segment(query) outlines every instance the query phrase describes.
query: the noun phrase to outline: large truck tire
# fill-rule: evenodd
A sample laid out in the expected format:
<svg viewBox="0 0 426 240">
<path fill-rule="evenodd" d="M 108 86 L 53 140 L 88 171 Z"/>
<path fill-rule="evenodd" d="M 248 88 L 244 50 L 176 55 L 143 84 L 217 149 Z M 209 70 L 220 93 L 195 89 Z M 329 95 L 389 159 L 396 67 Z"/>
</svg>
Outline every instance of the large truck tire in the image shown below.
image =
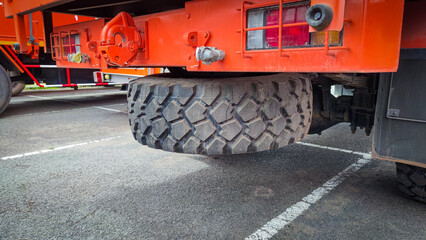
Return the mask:
<svg viewBox="0 0 426 240">
<path fill-rule="evenodd" d="M 1 65 L 0 67 L 0 114 L 5 110 L 9 103 L 12 96 L 12 91 L 11 82 L 9 77 L 5 70 Z"/>
<path fill-rule="evenodd" d="M 402 194 L 407 197 L 421 202 L 426 203 L 426 168 L 422 168 L 406 164 L 400 163 L 396 163 L 397 175 L 398 187 Z"/>
<path fill-rule="evenodd" d="M 174 78 L 172 74 L 163 74 L 141 78 L 130 82 L 128 93 L 128 110 L 130 126 L 135 139 L 142 144 L 154 148 L 175 152 L 211 155 L 236 154 L 264 151 L 285 146 L 301 139 L 307 134 L 311 122 L 312 108 L 312 88 L 310 80 L 307 75 L 299 74 L 277 74 L 264 76 L 229 78 L 206 78 L 200 79 Z"/>
<path fill-rule="evenodd" d="M 23 90 L 25 87 L 25 82 L 21 81 L 15 81 L 13 82 L 12 83 L 12 96 L 16 96 L 20 94 Z"/>
</svg>

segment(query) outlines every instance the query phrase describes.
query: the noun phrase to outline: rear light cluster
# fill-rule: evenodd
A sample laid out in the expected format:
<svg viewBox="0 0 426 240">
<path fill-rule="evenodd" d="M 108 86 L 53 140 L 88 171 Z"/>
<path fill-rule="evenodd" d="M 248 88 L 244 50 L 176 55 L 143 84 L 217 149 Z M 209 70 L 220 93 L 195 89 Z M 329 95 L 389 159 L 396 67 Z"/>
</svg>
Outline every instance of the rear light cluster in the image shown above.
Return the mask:
<svg viewBox="0 0 426 240">
<path fill-rule="evenodd" d="M 301 2 L 297 3 L 283 4 L 282 17 L 282 48 L 293 48 L 308 47 L 323 46 L 325 41 L 325 32 L 321 32 L 309 33 L 309 26 L 306 21 L 306 12 L 310 6 L 309 2 Z M 247 50 L 268 49 L 277 49 L 279 46 L 279 5 L 274 6 L 251 9 L 247 11 Z M 341 32 L 333 31 L 329 31 L 329 45 L 332 46 L 341 45 Z M 268 29 L 254 30 L 249 29 L 259 28 L 264 26 Z"/>
<path fill-rule="evenodd" d="M 70 54 L 81 52 L 80 41 L 80 36 L 77 34 L 72 34 L 72 35 L 64 37 L 61 37 L 62 45 L 62 52 L 64 57 L 68 56 Z"/>
</svg>

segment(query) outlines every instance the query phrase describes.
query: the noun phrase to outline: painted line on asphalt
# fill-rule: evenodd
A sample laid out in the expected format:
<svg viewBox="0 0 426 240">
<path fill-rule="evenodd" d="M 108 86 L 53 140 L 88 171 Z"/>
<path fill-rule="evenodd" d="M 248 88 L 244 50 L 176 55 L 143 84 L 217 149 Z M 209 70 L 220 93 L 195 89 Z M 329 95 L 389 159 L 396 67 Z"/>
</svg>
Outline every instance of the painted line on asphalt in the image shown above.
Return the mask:
<svg viewBox="0 0 426 240">
<path fill-rule="evenodd" d="M 246 240 L 250 240 L 259 239 L 266 240 L 271 238 L 275 235 L 287 225 L 293 221 L 321 199 L 323 197 L 335 188 L 341 183 L 349 176 L 357 171 L 371 161 L 370 159 L 359 158 L 358 161 L 352 164 L 341 172 L 329 180 L 320 187 L 316 189 L 306 196 L 300 201 L 288 208 L 282 213 L 273 219 L 268 222 L 262 227 L 248 237 L 247 236 Z"/>
<path fill-rule="evenodd" d="M 86 94 L 82 94 L 59 96 L 47 97 L 43 96 L 31 95 L 25 95 L 26 97 L 38 99 L 53 101 L 65 103 L 78 106 L 84 106 L 84 104 L 79 103 L 71 101 L 83 97 L 87 97 L 106 96 L 125 95 L 125 93 L 119 92 L 113 92 L 111 93 L 104 93 Z M 21 100 L 16 101 L 12 101 L 11 104 L 24 102 L 28 102 L 25 100 L 19 99 Z"/>
<path fill-rule="evenodd" d="M 125 106 L 128 104 L 124 103 L 122 103 L 118 104 L 102 105 L 86 107 L 82 107 L 70 109 L 58 110 L 43 112 L 29 113 L 17 115 L 13 115 L 17 117 L 28 116 L 36 115 L 45 114 L 59 113 L 66 112 L 76 111 L 89 109 L 96 108 L 104 110 L 126 113 L 127 115 L 127 112 L 114 109 L 107 107 L 121 106 Z"/>
<path fill-rule="evenodd" d="M 332 147 L 320 145 L 310 143 L 302 142 L 296 142 L 296 144 L 300 144 L 301 145 L 313 147 L 329 150 L 336 151 L 340 152 L 353 154 L 361 156 L 362 158 L 366 158 L 367 159 L 371 158 L 371 153 L 367 153 L 355 151 L 344 149 Z"/>
<path fill-rule="evenodd" d="M 40 150 L 26 153 L 9 156 L 3 157 L 0 159 L 3 161 L 12 159 L 16 159 L 34 155 L 42 154 L 50 152 L 56 151 L 73 148 L 80 146 L 86 145 L 103 142 L 108 141 L 115 139 L 121 138 L 124 136 L 114 136 L 112 137 L 111 137 L 95 140 L 85 142 L 74 144 L 57 147 L 49 149 Z"/>
<path fill-rule="evenodd" d="M 370 154 L 343 149 L 307 143 L 299 142 L 298 144 L 324 149 L 363 156 L 355 162 L 329 180 L 320 187 L 316 189 L 306 196 L 300 201 L 292 205 L 279 215 L 268 222 L 263 226 L 245 239 L 248 240 L 266 240 L 271 238 L 301 215 L 312 206 L 331 191 L 341 184 L 344 180 L 367 164 L 371 162 Z"/>
<path fill-rule="evenodd" d="M 95 108 L 108 111 L 123 113 L 127 114 L 127 112 L 115 109 L 103 107 L 97 106 L 95 107 L 93 108 Z"/>
<path fill-rule="evenodd" d="M 100 96 L 119 95 L 126 95 L 126 92 L 124 91 L 117 91 L 112 92 L 95 93 L 83 94 L 77 94 L 63 95 L 47 97 L 46 96 L 42 96 L 27 94 L 29 95 L 23 95 L 23 97 L 28 97 L 41 99 L 48 100 L 52 100 L 59 101 L 62 99 L 70 99 L 84 97 L 93 97 Z"/>
<path fill-rule="evenodd" d="M 67 103 L 70 104 L 78 106 L 85 106 L 82 104 L 70 101 L 57 99 L 56 97 L 52 98 L 53 97 L 47 97 L 31 95 L 26 95 L 32 97 L 37 98 L 54 101 Z M 93 108 L 109 111 L 116 112 L 124 113 L 127 114 L 127 112 L 115 109 L 102 107 L 97 106 L 93 106 Z M 110 95 L 117 95 L 117 93 L 111 94 L 102 94 L 99 93 L 95 94 L 77 95 L 71 95 L 74 97 L 81 97 L 90 96 L 94 96 L 103 95 L 101 96 Z M 117 92 L 121 95 L 123 94 L 121 92 Z M 66 95 L 65 97 L 67 97 Z"/>
<path fill-rule="evenodd" d="M 60 99 L 57 97 L 47 97 L 32 95 L 25 95 L 31 98 L 35 98 L 38 99 L 54 101 L 58 102 L 65 103 L 78 106 L 84 105 L 83 104 L 71 102 L 72 101 L 60 100 L 62 99 L 66 97 L 66 96 L 61 97 L 61 99 Z M 73 95 L 74 97 L 77 95 Z"/>
</svg>

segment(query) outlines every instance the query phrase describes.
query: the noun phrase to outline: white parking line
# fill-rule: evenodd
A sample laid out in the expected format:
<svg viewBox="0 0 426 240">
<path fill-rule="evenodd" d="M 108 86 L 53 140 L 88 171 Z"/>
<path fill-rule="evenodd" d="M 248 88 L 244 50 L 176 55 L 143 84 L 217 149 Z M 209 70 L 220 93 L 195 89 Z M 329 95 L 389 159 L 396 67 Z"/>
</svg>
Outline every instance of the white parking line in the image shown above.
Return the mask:
<svg viewBox="0 0 426 240">
<path fill-rule="evenodd" d="M 56 97 L 47 97 L 31 95 L 27 95 L 27 96 L 35 98 L 37 98 L 54 101 L 67 103 L 70 104 L 80 106 L 84 105 L 83 104 L 77 103 L 71 101 L 63 100 L 58 99 L 61 98 L 66 98 L 71 96 L 72 98 L 79 97 L 95 96 L 102 95 L 100 96 L 111 95 L 117 95 L 116 91 L 112 94 L 104 94 L 106 93 L 99 94 L 101 93 L 94 94 L 76 95 L 72 95 L 61 97 L 62 96 Z M 93 108 L 95 108 L 108 111 L 124 113 L 126 114 L 128 113 L 120 110 L 110 108 L 106 108 L 101 106 L 93 106 Z M 124 93 L 119 92 L 121 96 Z"/>
<path fill-rule="evenodd" d="M 98 106 L 82 107 L 71 109 L 57 110 L 44 112 L 28 113 L 24 114 L 16 115 L 17 117 L 28 116 L 44 114 L 60 113 L 65 112 L 76 111 L 89 109 L 94 108 L 96 108 L 109 111 L 118 112 L 124 113 L 127 114 L 127 112 L 114 109 L 110 108 L 106 108 L 108 107 L 121 106 L 125 106 L 128 104 L 124 103 L 119 103 L 121 104 L 100 105 Z"/>
<path fill-rule="evenodd" d="M 369 159 L 371 155 L 370 153 L 367 153 L 355 151 L 344 149 L 339 148 L 331 147 L 320 145 L 310 143 L 302 142 L 296 142 L 296 144 L 297 144 L 314 147 L 329 150 L 336 151 L 353 154 L 358 155 L 364 158 Z"/>
<path fill-rule="evenodd" d="M 320 187 L 316 189 L 306 196 L 300 201 L 294 204 L 288 208 L 282 213 L 268 222 L 262 227 L 246 238 L 246 240 L 260 239 L 264 240 L 272 238 L 275 235 L 287 225 L 289 224 L 302 214 L 314 204 L 345 180 L 349 176 L 357 171 L 371 161 L 370 154 L 343 149 L 330 147 L 307 143 L 300 142 L 299 144 L 314 147 L 330 150 L 354 154 L 356 155 L 360 155 L 364 158 L 359 158 L 358 161 L 352 164 L 348 167 L 329 180 Z"/>
<path fill-rule="evenodd" d="M 108 111 L 116 112 L 123 113 L 127 114 L 127 112 L 115 109 L 102 107 L 96 106 L 97 107 L 93 107 L 95 108 Z"/>
<path fill-rule="evenodd" d="M 66 103 L 74 105 L 83 105 L 83 104 L 70 101 L 77 98 L 86 97 L 90 97 L 105 96 L 124 95 L 125 95 L 125 92 L 110 92 L 108 93 L 103 93 L 87 94 L 65 95 L 48 97 L 44 96 L 32 95 L 23 95 L 26 97 L 53 101 Z M 21 99 L 21 101 L 14 101 L 11 103 L 26 101 Z"/>
<path fill-rule="evenodd" d="M 57 101 L 63 99 L 70 99 L 84 97 L 92 97 L 101 96 L 120 95 L 126 95 L 126 92 L 124 91 L 115 91 L 113 92 L 105 92 L 99 93 L 79 94 L 71 94 L 67 95 L 51 96 L 52 97 L 33 95 L 30 94 L 26 95 L 21 95 L 24 97 L 28 97 L 41 99 L 46 100 L 53 100 Z"/>
<path fill-rule="evenodd" d="M 48 97 L 32 95 L 26 95 L 27 97 L 39 99 L 54 101 L 59 102 L 65 103 L 78 106 L 83 105 L 83 104 L 73 102 L 65 100 L 58 99 L 58 97 Z M 67 97 L 65 96 L 63 97 L 61 98 L 63 98 Z M 72 96 L 75 97 L 75 95 Z"/>
<path fill-rule="evenodd" d="M 1 160 L 3 161 L 11 159 L 15 159 L 33 155 L 35 155 L 56 151 L 72 148 L 80 146 L 85 145 L 102 142 L 108 141 L 119 138 L 121 138 L 124 136 L 116 136 L 112 137 L 106 138 L 101 139 L 84 142 L 75 144 L 62 146 L 50 149 L 39 150 L 37 151 L 20 154 L 15 155 L 11 156 L 2 157 Z"/>
</svg>

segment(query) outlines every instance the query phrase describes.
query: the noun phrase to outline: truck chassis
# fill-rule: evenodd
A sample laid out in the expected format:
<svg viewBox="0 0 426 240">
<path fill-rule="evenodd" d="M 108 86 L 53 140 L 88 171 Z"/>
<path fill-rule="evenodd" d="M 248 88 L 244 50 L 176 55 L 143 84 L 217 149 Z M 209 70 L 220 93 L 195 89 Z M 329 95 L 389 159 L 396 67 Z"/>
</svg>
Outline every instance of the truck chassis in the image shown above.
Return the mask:
<svg viewBox="0 0 426 240">
<path fill-rule="evenodd" d="M 397 162 L 398 179 L 402 192 L 409 197 L 426 203 L 426 150 L 423 146 L 426 132 L 424 98 L 418 88 L 424 89 L 425 73 L 426 24 L 421 9 L 426 8 L 425 1 L 386 0 L 382 1 L 352 0 L 271 1 L 266 0 L 246 1 L 239 0 L 149 1 L 82 1 L 34 0 L 27 4 L 19 0 L 5 1 L 5 13 L 14 19 L 20 51 L 26 51 L 24 15 L 35 10 L 69 12 L 99 17 L 94 21 L 52 28 L 52 23 L 45 22 L 45 29 L 50 29 L 47 49 L 59 67 L 78 68 L 166 67 L 172 72 L 131 81 L 128 93 L 129 122 L 136 140 L 151 147 L 170 151 L 213 155 L 246 153 L 278 148 L 299 140 L 309 133 L 318 133 L 339 122 L 350 122 L 352 132 L 363 127 L 367 135 L 374 133 L 372 157 Z M 353 90 L 353 94 L 336 97 L 330 94 L 330 87 L 337 84 Z"/>
</svg>

